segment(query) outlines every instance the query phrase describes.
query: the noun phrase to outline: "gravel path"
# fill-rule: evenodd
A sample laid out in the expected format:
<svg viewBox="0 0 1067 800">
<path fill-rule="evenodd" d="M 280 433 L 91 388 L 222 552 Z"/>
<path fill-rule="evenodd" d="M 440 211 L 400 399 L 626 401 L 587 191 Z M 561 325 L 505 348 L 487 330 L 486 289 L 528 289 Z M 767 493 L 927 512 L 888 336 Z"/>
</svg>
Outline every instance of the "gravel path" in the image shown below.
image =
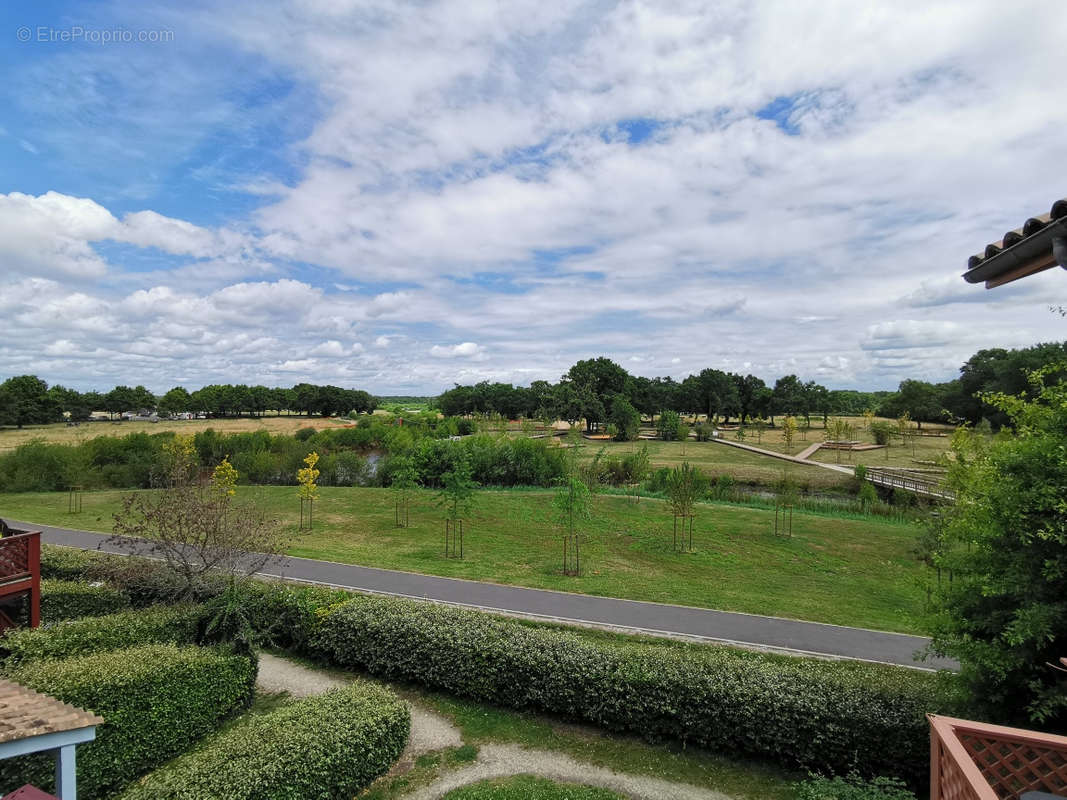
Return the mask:
<svg viewBox="0 0 1067 800">
<path fill-rule="evenodd" d="M 611 790 L 635 800 L 730 800 L 729 796 L 704 788 L 642 776 L 623 773 L 577 761 L 566 755 L 549 751 L 529 750 L 513 744 L 491 744 L 481 745 L 477 760 L 471 765 L 444 775 L 429 785 L 406 796 L 404 800 L 437 800 L 456 788 L 484 780 L 523 774 L 532 774 L 552 780 L 590 785 Z"/>
<path fill-rule="evenodd" d="M 312 669 L 284 658 L 266 653 L 260 653 L 257 687 L 268 692 L 287 692 L 294 697 L 306 697 L 347 685 L 351 680 L 320 670 Z M 461 746 L 463 742 L 459 731 L 444 717 L 420 706 L 408 702 L 411 713 L 411 733 L 407 747 L 401 759 L 401 763 L 413 762 L 416 756 L 445 748 Z"/>
<path fill-rule="evenodd" d="M 522 774 L 532 774 L 552 780 L 590 785 L 612 790 L 634 800 L 731 800 L 728 796 L 708 789 L 642 776 L 627 774 L 581 762 L 561 753 L 527 749 L 517 745 L 489 743 L 480 746 L 477 759 L 470 765 L 443 775 L 431 784 L 406 796 L 405 800 L 437 800 L 451 790 L 483 780 Z M 287 692 L 294 697 L 306 697 L 344 686 L 355 679 L 321 670 L 309 668 L 288 659 L 267 653 L 260 653 L 257 687 L 269 692 Z M 411 734 L 408 745 L 392 774 L 402 773 L 409 769 L 418 755 L 464 744 L 460 732 L 447 718 L 409 701 L 411 712 Z"/>
</svg>

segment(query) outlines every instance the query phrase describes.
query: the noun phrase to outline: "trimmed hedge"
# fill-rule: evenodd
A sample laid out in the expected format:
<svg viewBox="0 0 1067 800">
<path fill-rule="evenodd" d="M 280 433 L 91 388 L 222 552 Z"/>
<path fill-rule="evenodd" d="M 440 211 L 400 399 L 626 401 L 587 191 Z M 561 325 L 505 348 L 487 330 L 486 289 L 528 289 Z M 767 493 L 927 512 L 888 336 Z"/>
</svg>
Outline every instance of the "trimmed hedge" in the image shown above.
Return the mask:
<svg viewBox="0 0 1067 800">
<path fill-rule="evenodd" d="M 0 652 L 5 652 L 4 667 L 9 670 L 27 661 L 46 659 L 59 659 L 153 643 L 196 644 L 205 615 L 203 606 L 182 605 L 178 606 L 155 606 L 146 609 L 67 621 L 41 628 L 12 630 L 0 640 Z"/>
<path fill-rule="evenodd" d="M 216 736 L 199 748 L 135 783 L 121 795 L 121 800 L 251 800 L 261 798 L 304 800 L 348 800 L 388 769 L 399 757 L 408 739 L 410 721 L 407 705 L 385 689 L 363 682 L 293 703 L 264 715 L 254 717 Z"/>
<path fill-rule="evenodd" d="M 59 661 L 36 661 L 11 671 L 8 678 L 104 717 L 105 723 L 97 727 L 97 739 L 78 747 L 79 796 L 87 799 L 105 797 L 131 780 L 180 753 L 218 726 L 221 720 L 252 701 L 257 666 L 253 660 L 219 650 L 161 644 L 95 654 Z M 0 792 L 5 793 L 30 782 L 50 792 L 54 786 L 54 763 L 50 754 L 34 754 L 0 762 Z"/>
<path fill-rule="evenodd" d="M 42 579 L 73 580 L 80 580 L 87 578 L 87 572 L 94 563 L 111 557 L 105 554 L 68 547 L 42 543 L 41 548 L 40 571 Z"/>
<path fill-rule="evenodd" d="M 854 769 L 866 776 L 895 775 L 918 787 L 924 777 L 928 755 L 926 712 L 968 714 L 953 695 L 951 678 L 880 665 L 773 656 L 711 645 L 625 644 L 626 640 L 551 629 L 489 614 L 424 603 L 371 596 L 355 596 L 334 590 L 253 582 L 247 595 L 248 615 L 259 634 L 275 645 L 302 651 L 343 667 L 352 667 L 508 707 L 536 709 L 655 739 L 675 738 L 715 750 L 756 756 L 789 765 L 842 774 Z"/>
<path fill-rule="evenodd" d="M 394 599 L 360 596 L 324 614 L 311 643 L 314 654 L 336 664 L 512 708 L 541 710 L 592 723 L 614 731 L 640 734 L 653 739 L 674 738 L 717 751 L 769 758 L 787 765 L 837 773 L 854 769 L 866 775 L 896 775 L 917 783 L 925 772 L 929 746 L 925 712 L 940 711 L 948 703 L 937 676 L 876 665 L 769 656 L 717 647 L 626 643 L 533 626 L 479 612 Z"/>
<path fill-rule="evenodd" d="M 83 582 L 64 580 L 41 580 L 41 621 L 47 623 L 76 618 L 109 614 L 130 608 L 130 599 L 124 591 L 105 585 L 91 585 Z"/>
</svg>

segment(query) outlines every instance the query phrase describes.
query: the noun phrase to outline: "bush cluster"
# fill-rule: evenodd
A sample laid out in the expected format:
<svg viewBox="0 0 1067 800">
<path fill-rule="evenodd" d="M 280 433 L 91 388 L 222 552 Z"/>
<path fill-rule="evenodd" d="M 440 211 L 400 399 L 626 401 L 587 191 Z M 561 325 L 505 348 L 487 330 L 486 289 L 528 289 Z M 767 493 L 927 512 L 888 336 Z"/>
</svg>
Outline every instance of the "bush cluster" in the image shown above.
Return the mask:
<svg viewBox="0 0 1067 800">
<path fill-rule="evenodd" d="M 836 776 L 831 778 L 815 776 L 796 785 L 796 800 L 915 800 L 915 795 L 898 779 L 883 777 L 877 777 L 867 781 L 854 773 L 846 777 Z"/>
<path fill-rule="evenodd" d="M 90 616 L 98 616 L 112 613 L 130 607 L 130 599 L 125 592 L 107 585 L 92 585 L 75 581 L 50 579 L 41 581 L 41 620 L 45 623 Z"/>
<path fill-rule="evenodd" d="M 44 659 L 61 659 L 152 643 L 192 644 L 198 640 L 205 613 L 203 607 L 191 605 L 168 606 L 162 605 L 145 609 L 65 621 L 45 627 L 17 629 L 9 632 L 0 641 L 0 650 L 4 655 L 4 668 L 10 670 L 25 662 Z"/>
<path fill-rule="evenodd" d="M 11 671 L 7 678 L 104 717 L 105 723 L 97 727 L 96 739 L 78 747 L 79 796 L 90 799 L 108 796 L 129 781 L 182 752 L 217 726 L 218 721 L 250 703 L 254 689 L 256 666 L 254 660 L 219 650 L 158 644 L 61 660 L 32 662 Z M 0 763 L 0 789 L 5 792 L 30 782 L 50 792 L 54 786 L 54 762 L 50 753 L 17 757 Z"/>
<path fill-rule="evenodd" d="M 252 718 L 220 734 L 195 751 L 185 755 L 134 784 L 121 795 L 121 800 L 253 800 L 257 798 L 300 798 L 330 800 L 348 800 L 388 769 L 402 753 L 409 734 L 409 713 L 405 704 L 387 690 L 365 683 L 356 684 L 286 705 L 272 712 Z"/>
<path fill-rule="evenodd" d="M 854 768 L 865 774 L 895 774 L 915 782 L 921 777 L 929 742 L 925 714 L 948 704 L 936 677 L 880 666 L 772 657 L 717 648 L 621 644 L 538 627 L 477 612 L 392 599 L 358 597 L 324 614 L 310 644 L 313 653 L 333 663 L 508 707 L 546 711 L 589 722 L 614 731 L 687 741 L 712 750 L 769 758 L 792 765 L 840 773 Z"/>
</svg>

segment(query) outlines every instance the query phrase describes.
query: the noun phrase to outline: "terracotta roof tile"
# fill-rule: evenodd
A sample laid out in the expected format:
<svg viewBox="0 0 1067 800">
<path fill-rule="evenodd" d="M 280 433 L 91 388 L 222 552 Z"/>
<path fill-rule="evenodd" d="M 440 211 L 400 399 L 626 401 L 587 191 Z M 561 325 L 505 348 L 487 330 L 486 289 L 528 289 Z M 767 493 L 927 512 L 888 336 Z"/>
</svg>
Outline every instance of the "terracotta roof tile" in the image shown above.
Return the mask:
<svg viewBox="0 0 1067 800">
<path fill-rule="evenodd" d="M 103 718 L 51 697 L 7 680 L 0 680 L 0 742 L 16 741 L 44 734 L 73 730 L 103 724 Z"/>
<path fill-rule="evenodd" d="M 968 262 L 968 268 L 973 269 L 986 260 L 1015 245 L 1043 229 L 1052 221 L 1067 217 L 1067 198 L 1056 200 L 1049 213 L 1041 214 L 1027 219 L 1021 227 L 1008 232 L 998 241 L 987 245 L 982 253 L 971 256 Z"/>
</svg>

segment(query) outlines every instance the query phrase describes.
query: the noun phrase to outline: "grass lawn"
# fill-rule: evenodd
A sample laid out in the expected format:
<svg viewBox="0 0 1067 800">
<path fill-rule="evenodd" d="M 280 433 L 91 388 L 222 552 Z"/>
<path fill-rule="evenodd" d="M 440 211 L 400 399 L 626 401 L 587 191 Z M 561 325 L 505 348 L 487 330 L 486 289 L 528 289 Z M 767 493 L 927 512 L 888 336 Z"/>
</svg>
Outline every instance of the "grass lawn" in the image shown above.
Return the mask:
<svg viewBox="0 0 1067 800">
<path fill-rule="evenodd" d="M 635 506 L 626 497 L 606 495 L 594 497 L 592 518 L 583 525 L 583 576 L 570 578 L 561 574 L 561 535 L 555 523 L 550 490 L 479 491 L 473 515 L 466 523 L 465 559 L 443 559 L 443 520 L 430 491 L 419 492 L 411 509 L 411 528 L 394 528 L 394 500 L 388 489 L 324 488 L 315 506 L 315 530 L 297 532 L 299 506 L 295 487 L 239 487 L 238 498 L 251 499 L 277 516 L 293 536 L 290 555 L 525 586 L 779 616 L 910 633 L 922 632 L 922 567 L 910 553 L 917 534 L 915 526 L 873 518 L 849 518 L 794 512 L 792 539 L 773 535 L 773 511 L 722 504 L 698 504 L 694 542 L 697 552 L 681 555 L 672 551 L 671 520 L 664 502 L 646 498 Z M 66 493 L 0 494 L 0 517 L 108 532 L 124 491 L 87 492 L 82 514 L 68 515 Z"/>
<path fill-rule="evenodd" d="M 592 458 L 604 447 L 606 457 L 621 457 L 643 446 L 647 447 L 652 468 L 680 466 L 685 461 L 713 478 L 727 473 L 737 482 L 773 487 L 785 477 L 806 491 L 844 490 L 850 486 L 851 476 L 814 466 L 793 463 L 719 444 L 692 440 L 686 442 L 649 440 L 634 442 L 583 442 L 582 457 L 587 460 Z M 753 437 L 744 441 L 757 447 Z"/>
</svg>

